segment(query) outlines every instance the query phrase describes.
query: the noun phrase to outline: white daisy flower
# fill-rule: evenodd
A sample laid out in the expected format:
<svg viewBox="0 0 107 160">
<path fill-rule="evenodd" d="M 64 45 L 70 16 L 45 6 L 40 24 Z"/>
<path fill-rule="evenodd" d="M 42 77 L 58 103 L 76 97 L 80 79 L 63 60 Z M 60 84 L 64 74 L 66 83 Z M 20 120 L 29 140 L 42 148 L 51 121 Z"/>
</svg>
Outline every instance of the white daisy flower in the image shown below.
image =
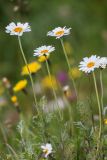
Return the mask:
<svg viewBox="0 0 107 160">
<path fill-rule="evenodd" d="M 107 67 L 107 57 L 101 57 L 98 62 L 99 68 L 104 69 Z"/>
<path fill-rule="evenodd" d="M 90 73 L 90 72 L 94 71 L 94 69 L 99 67 L 98 64 L 98 62 L 100 57 L 95 56 L 97 55 L 92 55 L 92 56 L 88 58 L 88 57 L 83 58 L 83 61 L 80 62 L 79 69 L 80 70 L 86 73 Z"/>
<path fill-rule="evenodd" d="M 52 153 L 52 145 L 49 143 L 46 144 L 41 146 L 42 151 L 43 149 L 44 156 L 45 158 L 49 157 L 47 156 Z"/>
<path fill-rule="evenodd" d="M 55 39 L 58 39 L 65 35 L 69 35 L 70 33 L 70 29 L 72 28 L 66 28 L 66 25 L 65 27 L 61 28 L 63 27 L 58 27 L 54 29 L 53 30 L 48 32 L 47 35 L 48 36 L 53 36 L 57 38 Z"/>
<path fill-rule="evenodd" d="M 34 56 L 39 56 L 39 57 L 44 55 L 45 56 L 49 56 L 49 54 L 55 50 L 55 47 L 49 46 L 43 45 L 45 46 L 42 46 L 38 48 L 35 50 L 34 51 Z"/>
<path fill-rule="evenodd" d="M 30 32 L 31 30 L 30 25 L 29 27 L 29 23 L 25 23 L 23 24 L 19 22 L 16 24 L 13 22 L 9 24 L 6 28 L 6 33 L 10 33 L 10 35 L 13 35 L 22 36 L 24 32 Z"/>
</svg>

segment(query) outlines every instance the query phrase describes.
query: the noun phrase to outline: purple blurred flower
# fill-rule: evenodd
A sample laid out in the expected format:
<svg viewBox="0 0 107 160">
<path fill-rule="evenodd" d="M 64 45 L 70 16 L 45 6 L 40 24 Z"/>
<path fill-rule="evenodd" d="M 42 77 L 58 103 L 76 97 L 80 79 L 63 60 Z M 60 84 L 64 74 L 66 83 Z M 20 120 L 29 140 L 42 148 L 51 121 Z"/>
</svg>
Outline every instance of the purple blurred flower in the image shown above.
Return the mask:
<svg viewBox="0 0 107 160">
<path fill-rule="evenodd" d="M 58 81 L 62 84 L 60 85 L 64 85 L 67 84 L 68 80 L 68 76 L 66 72 L 62 71 L 61 71 L 57 74 L 57 77 Z"/>
</svg>

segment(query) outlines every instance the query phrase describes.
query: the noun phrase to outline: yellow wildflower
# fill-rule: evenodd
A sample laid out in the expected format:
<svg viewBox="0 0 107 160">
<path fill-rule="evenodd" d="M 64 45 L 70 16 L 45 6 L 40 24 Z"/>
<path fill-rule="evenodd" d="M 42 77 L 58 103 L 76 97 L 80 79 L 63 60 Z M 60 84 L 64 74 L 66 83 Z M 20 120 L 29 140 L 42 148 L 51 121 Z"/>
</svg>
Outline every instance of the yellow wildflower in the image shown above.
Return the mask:
<svg viewBox="0 0 107 160">
<path fill-rule="evenodd" d="M 12 102 L 15 103 L 17 102 L 17 97 L 16 96 L 12 96 L 11 99 Z"/>
<path fill-rule="evenodd" d="M 72 47 L 69 42 L 64 42 L 64 45 L 67 53 L 70 54 L 71 54 L 73 50 Z"/>
<path fill-rule="evenodd" d="M 104 124 L 106 124 L 107 126 L 107 119 L 104 119 Z"/>
<path fill-rule="evenodd" d="M 45 62 L 47 59 L 48 61 L 48 59 L 50 55 L 44 56 L 45 55 L 38 57 L 38 61 L 41 62 Z"/>
<path fill-rule="evenodd" d="M 28 64 L 28 67 L 27 69 L 27 66 L 24 66 L 22 69 L 22 70 L 21 74 L 24 75 L 28 75 L 29 74 L 28 69 L 29 67 L 29 69 L 31 73 L 35 73 L 39 70 L 41 69 L 41 65 L 37 62 L 33 62 L 31 63 Z"/>
<path fill-rule="evenodd" d="M 17 92 L 21 90 L 25 89 L 25 88 L 27 84 L 27 80 L 21 80 L 13 87 L 13 91 L 16 92 Z"/>
<path fill-rule="evenodd" d="M 77 67 L 75 67 L 71 69 L 69 73 L 69 75 L 73 77 L 75 79 L 80 78 L 82 73 L 81 73 Z"/>
<path fill-rule="evenodd" d="M 46 77 L 42 79 L 42 84 L 44 88 L 48 88 L 48 89 L 52 88 L 52 84 L 55 90 L 56 88 L 57 90 L 57 82 L 55 77 L 53 76 L 51 76 L 51 78 L 48 76 L 46 76 Z"/>
</svg>

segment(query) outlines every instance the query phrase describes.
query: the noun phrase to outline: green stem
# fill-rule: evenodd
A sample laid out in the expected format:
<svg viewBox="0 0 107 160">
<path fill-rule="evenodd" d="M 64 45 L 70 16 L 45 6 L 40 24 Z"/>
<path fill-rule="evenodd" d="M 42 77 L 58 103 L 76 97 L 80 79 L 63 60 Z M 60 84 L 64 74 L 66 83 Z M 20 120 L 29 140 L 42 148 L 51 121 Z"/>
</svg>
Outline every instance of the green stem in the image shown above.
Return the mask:
<svg viewBox="0 0 107 160">
<path fill-rule="evenodd" d="M 56 102 L 57 102 L 58 110 L 61 121 L 63 120 L 61 119 L 63 119 L 61 114 L 59 105 L 57 100 L 57 96 L 55 90 L 53 86 L 53 84 L 50 71 L 49 66 L 47 60 L 46 61 L 46 65 L 49 77 L 51 81 L 51 84 L 53 92 L 54 97 Z"/>
<path fill-rule="evenodd" d="M 71 103 L 70 105 L 69 101 L 67 101 L 68 103 L 68 111 L 70 122 L 70 136 L 73 136 L 74 134 L 74 123 L 73 125 L 74 120 L 73 115 L 73 111 L 71 107 Z"/>
<path fill-rule="evenodd" d="M 101 102 L 102 116 L 102 136 L 103 138 L 104 128 L 103 117 L 104 119 L 103 115 L 104 117 L 103 113 L 104 109 L 104 105 L 103 100 L 104 94 L 103 81 L 103 77 L 102 73 L 103 75 L 103 70 L 100 70 L 100 78 L 101 92 Z M 104 139 L 102 139 L 102 144 L 103 146 Z M 104 151 L 102 150 L 103 155 L 104 153 Z"/>
<path fill-rule="evenodd" d="M 101 142 L 102 128 L 102 113 L 100 103 L 98 92 L 98 90 L 96 80 L 95 74 L 93 71 L 93 77 L 95 88 L 95 89 L 97 100 L 99 112 L 99 122 L 100 120 L 99 124 L 100 122 L 99 126 L 100 124 L 99 133 L 99 139 L 97 145 L 97 156 L 99 152 L 100 142 Z"/>
<path fill-rule="evenodd" d="M 68 67 L 69 73 L 71 69 L 71 68 L 68 57 L 66 52 L 66 48 L 65 50 L 63 39 L 62 38 L 60 39 L 63 50 L 65 57 Z M 77 100 L 78 103 L 78 98 L 77 91 L 74 79 L 73 78 L 71 74 L 71 78 L 74 89 L 76 94 Z"/>
<path fill-rule="evenodd" d="M 13 154 L 16 159 L 17 160 L 18 160 L 18 157 L 16 153 L 12 147 L 8 144 L 6 144 L 6 145 L 10 150 Z"/>
<path fill-rule="evenodd" d="M 7 138 L 3 128 L 0 122 L 0 127 L 3 138 L 5 143 L 7 143 Z"/>
<path fill-rule="evenodd" d="M 92 104 L 93 106 L 92 101 L 92 96 L 91 92 L 92 94 L 92 89 L 90 76 L 89 74 L 89 82 L 90 86 L 89 97 L 89 107 L 91 112 L 92 126 L 93 130 L 95 131 L 94 118 Z"/>
<path fill-rule="evenodd" d="M 34 88 L 34 84 L 32 76 L 28 66 L 28 63 L 23 50 L 20 37 L 18 35 L 18 39 L 19 45 L 23 59 L 28 71 L 30 80 L 31 82 L 31 84 L 33 92 L 34 100 L 36 107 L 38 114 L 39 112 L 37 105 L 37 100 Z"/>
<path fill-rule="evenodd" d="M 101 102 L 102 110 L 103 112 L 103 106 L 104 108 L 103 103 L 103 98 L 104 94 L 103 85 L 102 74 L 102 70 L 100 70 L 100 78 L 101 90 Z"/>
</svg>

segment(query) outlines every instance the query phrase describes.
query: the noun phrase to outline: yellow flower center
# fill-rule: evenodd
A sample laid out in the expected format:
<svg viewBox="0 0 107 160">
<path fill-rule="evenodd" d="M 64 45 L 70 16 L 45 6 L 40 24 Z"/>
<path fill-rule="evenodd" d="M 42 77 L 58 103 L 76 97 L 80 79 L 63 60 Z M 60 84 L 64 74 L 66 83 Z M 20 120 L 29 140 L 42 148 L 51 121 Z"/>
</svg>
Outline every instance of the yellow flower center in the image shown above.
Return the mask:
<svg viewBox="0 0 107 160">
<path fill-rule="evenodd" d="M 46 149 L 43 151 L 46 155 L 48 153 L 48 149 Z"/>
<path fill-rule="evenodd" d="M 95 64 L 95 62 L 89 62 L 87 65 L 88 68 L 90 68 L 94 66 Z"/>
<path fill-rule="evenodd" d="M 60 36 L 64 34 L 64 31 L 62 30 L 55 33 L 56 36 Z"/>
<path fill-rule="evenodd" d="M 20 33 L 23 29 L 21 27 L 17 27 L 13 30 L 16 32 Z"/>
<path fill-rule="evenodd" d="M 42 54 L 48 53 L 48 50 L 42 50 L 41 53 Z"/>
</svg>

